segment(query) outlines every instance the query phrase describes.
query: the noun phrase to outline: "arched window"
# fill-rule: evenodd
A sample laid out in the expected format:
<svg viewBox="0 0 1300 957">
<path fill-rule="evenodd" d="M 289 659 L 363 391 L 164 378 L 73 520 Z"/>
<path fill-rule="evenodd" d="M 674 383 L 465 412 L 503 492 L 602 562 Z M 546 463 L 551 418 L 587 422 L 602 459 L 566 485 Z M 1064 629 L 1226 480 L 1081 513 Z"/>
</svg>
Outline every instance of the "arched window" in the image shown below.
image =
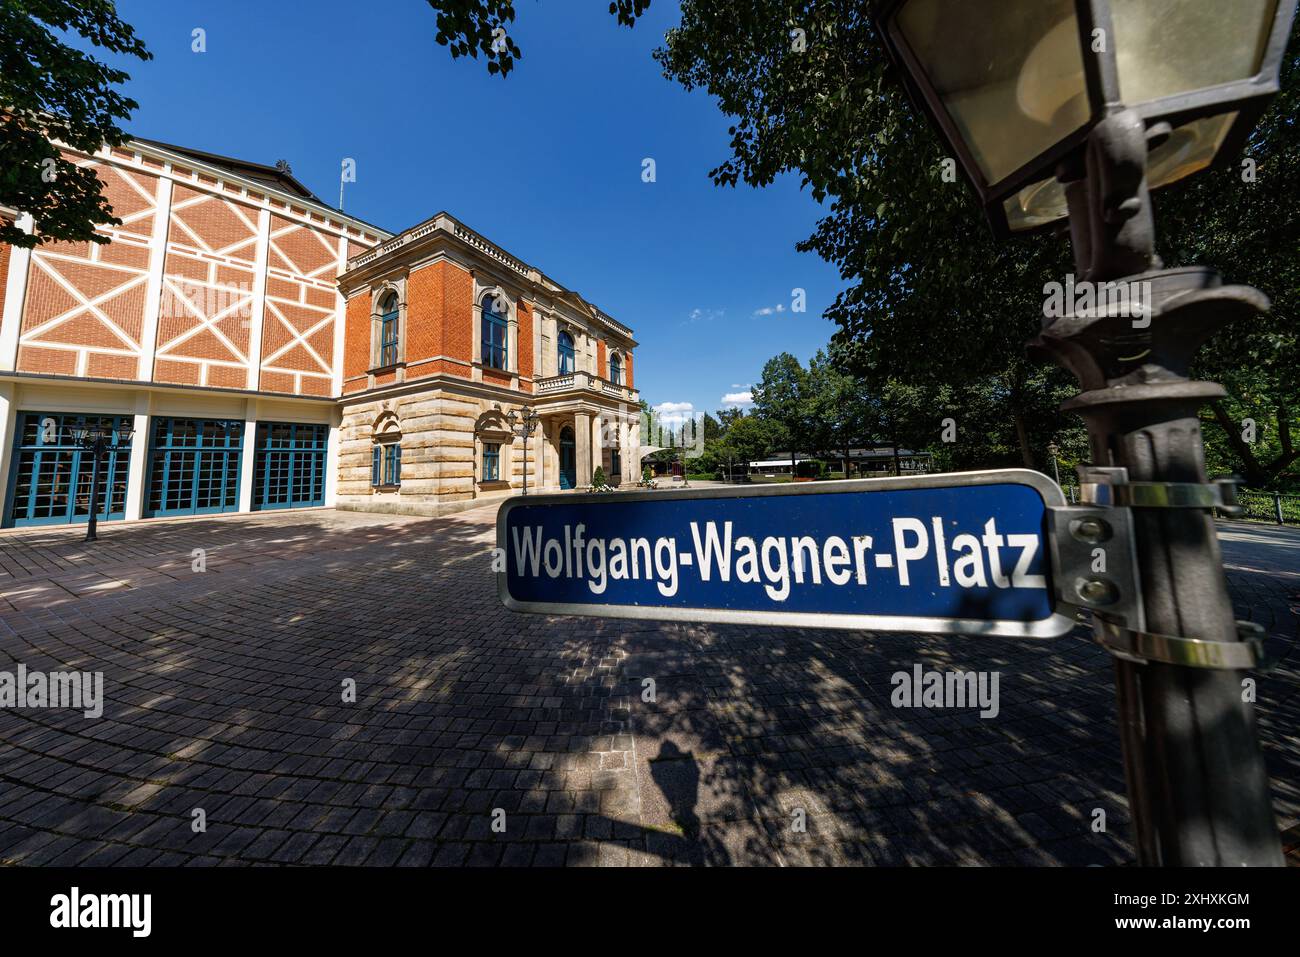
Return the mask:
<svg viewBox="0 0 1300 957">
<path fill-rule="evenodd" d="M 371 486 L 378 490 L 395 490 L 401 485 L 401 426 L 396 414 L 390 411 L 384 411 L 375 422 L 372 441 Z"/>
<path fill-rule="evenodd" d="M 621 358 L 618 353 L 611 353 L 609 361 L 609 369 L 610 381 L 615 384 L 622 384 L 622 365 Z"/>
<path fill-rule="evenodd" d="M 384 367 L 397 364 L 399 354 L 399 300 L 396 293 L 391 293 L 384 298 L 381 307 L 381 314 L 379 322 L 380 332 L 379 366 Z"/>
<path fill-rule="evenodd" d="M 557 374 L 569 374 L 575 371 L 575 354 L 573 337 L 566 331 L 560 331 L 558 338 L 558 365 Z"/>
<path fill-rule="evenodd" d="M 508 322 L 505 315 L 506 305 L 502 296 L 493 292 L 482 299 L 482 361 L 485 366 L 503 370 L 507 369 Z"/>
</svg>

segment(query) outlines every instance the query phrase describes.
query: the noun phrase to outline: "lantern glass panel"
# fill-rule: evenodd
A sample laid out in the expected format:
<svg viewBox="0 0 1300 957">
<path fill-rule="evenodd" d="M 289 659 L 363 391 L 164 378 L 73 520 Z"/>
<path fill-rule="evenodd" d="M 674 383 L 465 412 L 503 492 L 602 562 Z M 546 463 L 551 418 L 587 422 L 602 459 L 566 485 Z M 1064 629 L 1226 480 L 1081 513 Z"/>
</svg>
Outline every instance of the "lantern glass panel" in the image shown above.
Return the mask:
<svg viewBox="0 0 1300 957">
<path fill-rule="evenodd" d="M 1133 105 L 1251 78 L 1260 70 L 1275 17 L 1278 0 L 1111 0 L 1116 62 L 1122 102 Z"/>
<path fill-rule="evenodd" d="M 900 8 L 895 23 L 951 118 L 987 184 L 997 183 L 1087 124 L 1091 116 L 1074 0 L 911 0 Z"/>
<path fill-rule="evenodd" d="M 1234 111 L 1196 120 L 1177 127 L 1166 141 L 1151 151 L 1147 163 L 1148 188 L 1154 189 L 1167 185 L 1207 168 L 1211 165 L 1238 117 L 1238 113 Z"/>
<path fill-rule="evenodd" d="M 1192 121 L 1175 128 L 1166 140 L 1150 151 L 1147 163 L 1148 188 L 1155 190 L 1210 167 L 1239 114 L 1235 111 Z M 1064 188 L 1056 179 L 1048 179 L 1031 184 L 1014 194 L 1003 203 L 1010 230 L 1015 232 L 1033 229 L 1067 217 L 1068 209 Z"/>
</svg>

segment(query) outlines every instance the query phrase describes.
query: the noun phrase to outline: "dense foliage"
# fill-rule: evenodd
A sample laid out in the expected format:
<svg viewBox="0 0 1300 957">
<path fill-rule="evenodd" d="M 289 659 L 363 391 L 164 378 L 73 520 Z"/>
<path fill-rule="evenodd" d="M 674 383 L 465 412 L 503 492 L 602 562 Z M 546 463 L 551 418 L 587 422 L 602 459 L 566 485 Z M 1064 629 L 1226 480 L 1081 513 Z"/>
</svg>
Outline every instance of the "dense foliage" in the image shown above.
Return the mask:
<svg viewBox="0 0 1300 957">
<path fill-rule="evenodd" d="M 56 141 L 87 153 L 122 144 L 129 137 L 116 125 L 139 105 L 113 88 L 129 79 L 127 74 L 64 42 L 59 36 L 73 35 L 109 52 L 147 59 L 151 57 L 130 26 L 118 18 L 112 0 L 7 0 L 0 4 L 0 205 L 32 215 L 36 234 L 30 235 L 0 219 L 0 242 L 25 247 L 56 240 L 106 242 L 107 238 L 95 231 L 97 225 L 118 224 L 95 172 L 64 159 Z"/>
</svg>

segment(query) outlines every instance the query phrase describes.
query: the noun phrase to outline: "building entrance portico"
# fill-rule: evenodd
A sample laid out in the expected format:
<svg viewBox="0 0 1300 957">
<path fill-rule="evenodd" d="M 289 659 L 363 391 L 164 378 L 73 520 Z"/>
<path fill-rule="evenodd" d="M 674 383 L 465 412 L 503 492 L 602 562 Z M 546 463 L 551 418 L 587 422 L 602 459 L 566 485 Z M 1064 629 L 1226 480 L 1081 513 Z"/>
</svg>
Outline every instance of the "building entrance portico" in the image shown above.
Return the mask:
<svg viewBox="0 0 1300 957">
<path fill-rule="evenodd" d="M 585 403 L 565 403 L 561 411 L 549 411 L 545 402 L 538 404 L 538 412 L 542 419 L 542 488 L 546 490 L 590 489 L 594 472 L 598 466 L 603 470 L 607 484 L 614 486 L 635 483 L 639 476 L 636 472 L 639 446 L 639 409 L 617 408 Z"/>
</svg>

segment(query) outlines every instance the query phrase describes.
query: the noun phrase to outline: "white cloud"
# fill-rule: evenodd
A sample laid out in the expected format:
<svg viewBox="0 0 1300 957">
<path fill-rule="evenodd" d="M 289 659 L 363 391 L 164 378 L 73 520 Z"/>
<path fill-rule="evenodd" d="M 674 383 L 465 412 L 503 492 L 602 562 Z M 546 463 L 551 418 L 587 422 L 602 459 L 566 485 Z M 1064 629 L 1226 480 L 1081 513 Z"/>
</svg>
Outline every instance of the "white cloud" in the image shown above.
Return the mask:
<svg viewBox="0 0 1300 957">
<path fill-rule="evenodd" d="M 675 427 L 692 418 L 694 413 L 694 405 L 690 402 L 669 402 L 661 402 L 653 407 L 663 425 L 670 427 Z"/>
<path fill-rule="evenodd" d="M 697 308 L 691 310 L 685 323 L 708 322 L 725 316 L 725 310 Z"/>
<path fill-rule="evenodd" d="M 752 317 L 762 317 L 784 313 L 786 310 L 784 303 L 778 303 L 773 306 L 764 307 L 754 311 Z"/>
<path fill-rule="evenodd" d="M 753 404 L 752 390 L 725 393 L 720 399 L 722 407 L 735 407 Z"/>
</svg>

